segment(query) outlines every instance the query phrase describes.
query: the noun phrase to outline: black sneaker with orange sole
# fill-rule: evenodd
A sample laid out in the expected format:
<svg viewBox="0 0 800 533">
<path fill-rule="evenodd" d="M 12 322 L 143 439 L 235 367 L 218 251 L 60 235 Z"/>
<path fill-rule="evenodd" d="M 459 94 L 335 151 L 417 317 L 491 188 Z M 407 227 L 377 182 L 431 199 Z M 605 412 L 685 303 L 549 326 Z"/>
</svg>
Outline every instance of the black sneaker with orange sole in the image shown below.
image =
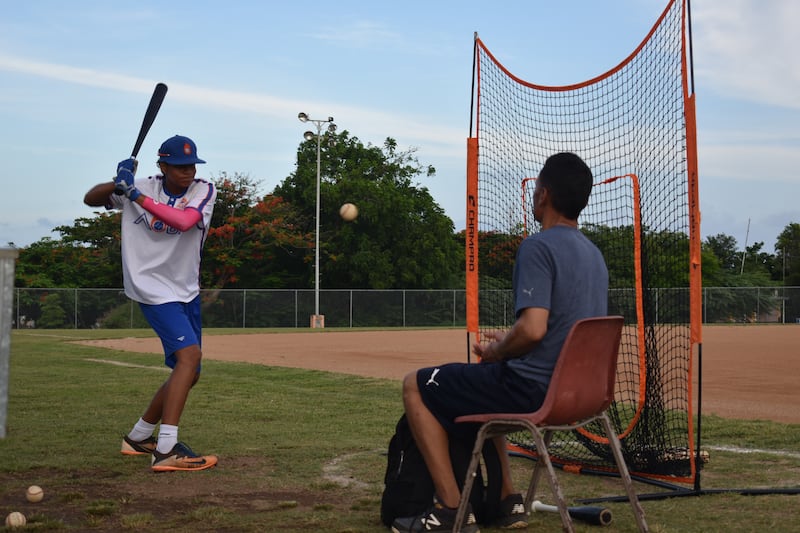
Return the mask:
<svg viewBox="0 0 800 533">
<path fill-rule="evenodd" d="M 195 453 L 184 443 L 178 442 L 171 451 L 165 454 L 161 454 L 155 449 L 152 454 L 151 469 L 155 472 L 182 471 L 195 471 L 207 469 L 216 465 L 218 461 L 217 455 L 199 455 Z"/>
<path fill-rule="evenodd" d="M 124 455 L 134 456 L 137 455 L 151 455 L 156 450 L 157 440 L 153 435 L 141 441 L 135 441 L 131 439 L 126 435 L 123 438 L 120 452 Z"/>
</svg>

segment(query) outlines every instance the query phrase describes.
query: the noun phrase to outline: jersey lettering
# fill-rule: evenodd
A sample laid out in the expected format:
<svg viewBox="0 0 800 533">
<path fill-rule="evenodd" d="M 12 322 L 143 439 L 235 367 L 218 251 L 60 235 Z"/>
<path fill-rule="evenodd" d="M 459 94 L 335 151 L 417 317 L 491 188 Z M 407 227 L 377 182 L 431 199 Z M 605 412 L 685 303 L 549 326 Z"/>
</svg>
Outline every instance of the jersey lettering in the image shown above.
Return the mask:
<svg viewBox="0 0 800 533">
<path fill-rule="evenodd" d="M 134 222 L 135 225 L 144 224 L 148 230 L 158 233 L 166 233 L 172 235 L 178 235 L 182 232 L 174 228 L 173 228 L 157 218 L 150 219 L 147 213 L 142 213 Z"/>
</svg>

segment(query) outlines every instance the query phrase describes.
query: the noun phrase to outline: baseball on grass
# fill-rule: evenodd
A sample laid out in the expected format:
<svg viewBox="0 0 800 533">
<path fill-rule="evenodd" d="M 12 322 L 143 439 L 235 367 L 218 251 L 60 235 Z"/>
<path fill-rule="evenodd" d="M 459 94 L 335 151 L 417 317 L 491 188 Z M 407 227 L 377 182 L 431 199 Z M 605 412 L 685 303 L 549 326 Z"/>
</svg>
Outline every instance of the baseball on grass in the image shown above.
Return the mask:
<svg viewBox="0 0 800 533">
<path fill-rule="evenodd" d="M 358 215 L 358 209 L 356 205 L 352 203 L 344 203 L 340 208 L 339 213 L 342 218 L 346 221 L 353 221 Z"/>
<path fill-rule="evenodd" d="M 11 512 L 6 516 L 5 523 L 6 527 L 11 529 L 20 528 L 26 525 L 26 517 L 20 512 Z"/>
<path fill-rule="evenodd" d="M 26 497 L 29 502 L 34 503 L 40 502 L 43 498 L 44 495 L 43 490 L 40 486 L 34 485 L 27 488 Z"/>
</svg>

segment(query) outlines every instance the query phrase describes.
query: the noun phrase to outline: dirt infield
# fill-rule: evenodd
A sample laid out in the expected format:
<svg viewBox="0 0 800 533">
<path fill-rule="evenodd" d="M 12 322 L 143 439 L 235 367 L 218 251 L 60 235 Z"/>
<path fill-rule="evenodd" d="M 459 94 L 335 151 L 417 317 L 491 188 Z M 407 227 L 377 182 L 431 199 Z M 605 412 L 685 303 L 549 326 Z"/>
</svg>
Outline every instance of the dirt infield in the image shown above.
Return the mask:
<svg viewBox="0 0 800 533">
<path fill-rule="evenodd" d="M 203 341 L 204 357 L 208 359 L 245 362 L 275 366 L 325 370 L 377 378 L 401 379 L 405 374 L 418 368 L 454 361 L 466 362 L 467 346 L 466 332 L 459 330 L 413 330 L 409 331 L 324 331 L 268 334 L 206 335 Z M 702 413 L 741 419 L 761 419 L 800 424 L 800 395 L 797 380 L 800 375 L 800 325 L 746 326 L 708 326 L 703 329 L 702 360 Z M 137 352 L 162 353 L 158 338 L 130 338 L 126 339 L 89 341 L 85 344 Z M 697 400 L 697 361 L 695 359 L 693 399 Z"/>
</svg>

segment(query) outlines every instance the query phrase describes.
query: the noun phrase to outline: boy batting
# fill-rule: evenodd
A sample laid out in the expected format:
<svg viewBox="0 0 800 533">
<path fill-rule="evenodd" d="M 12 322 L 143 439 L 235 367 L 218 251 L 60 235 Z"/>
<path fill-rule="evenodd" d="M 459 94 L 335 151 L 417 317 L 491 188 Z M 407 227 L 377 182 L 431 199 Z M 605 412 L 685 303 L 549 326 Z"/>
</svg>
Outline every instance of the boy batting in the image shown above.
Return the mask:
<svg viewBox="0 0 800 533">
<path fill-rule="evenodd" d="M 201 316 L 199 282 L 201 252 L 207 236 L 217 193 L 212 183 L 196 178 L 196 164 L 206 163 L 198 158 L 196 144 L 187 137 L 176 135 L 162 143 L 158 155 L 159 175 L 134 180 L 137 162 L 133 157 L 119 162 L 114 181 L 98 184 L 85 194 L 84 202 L 90 206 L 122 210 L 121 232 L 123 279 L 126 296 L 138 303 L 146 319 L 161 340 L 165 355 L 165 364 L 173 370 L 157 391 L 141 417 L 122 441 L 121 452 L 126 455 L 151 455 L 151 467 L 154 472 L 204 470 L 217 464 L 217 456 L 195 454 L 186 443 L 178 441 L 178 425 L 190 390 L 199 380 L 201 369 Z M 159 424 L 157 438 L 154 433 Z"/>
</svg>

